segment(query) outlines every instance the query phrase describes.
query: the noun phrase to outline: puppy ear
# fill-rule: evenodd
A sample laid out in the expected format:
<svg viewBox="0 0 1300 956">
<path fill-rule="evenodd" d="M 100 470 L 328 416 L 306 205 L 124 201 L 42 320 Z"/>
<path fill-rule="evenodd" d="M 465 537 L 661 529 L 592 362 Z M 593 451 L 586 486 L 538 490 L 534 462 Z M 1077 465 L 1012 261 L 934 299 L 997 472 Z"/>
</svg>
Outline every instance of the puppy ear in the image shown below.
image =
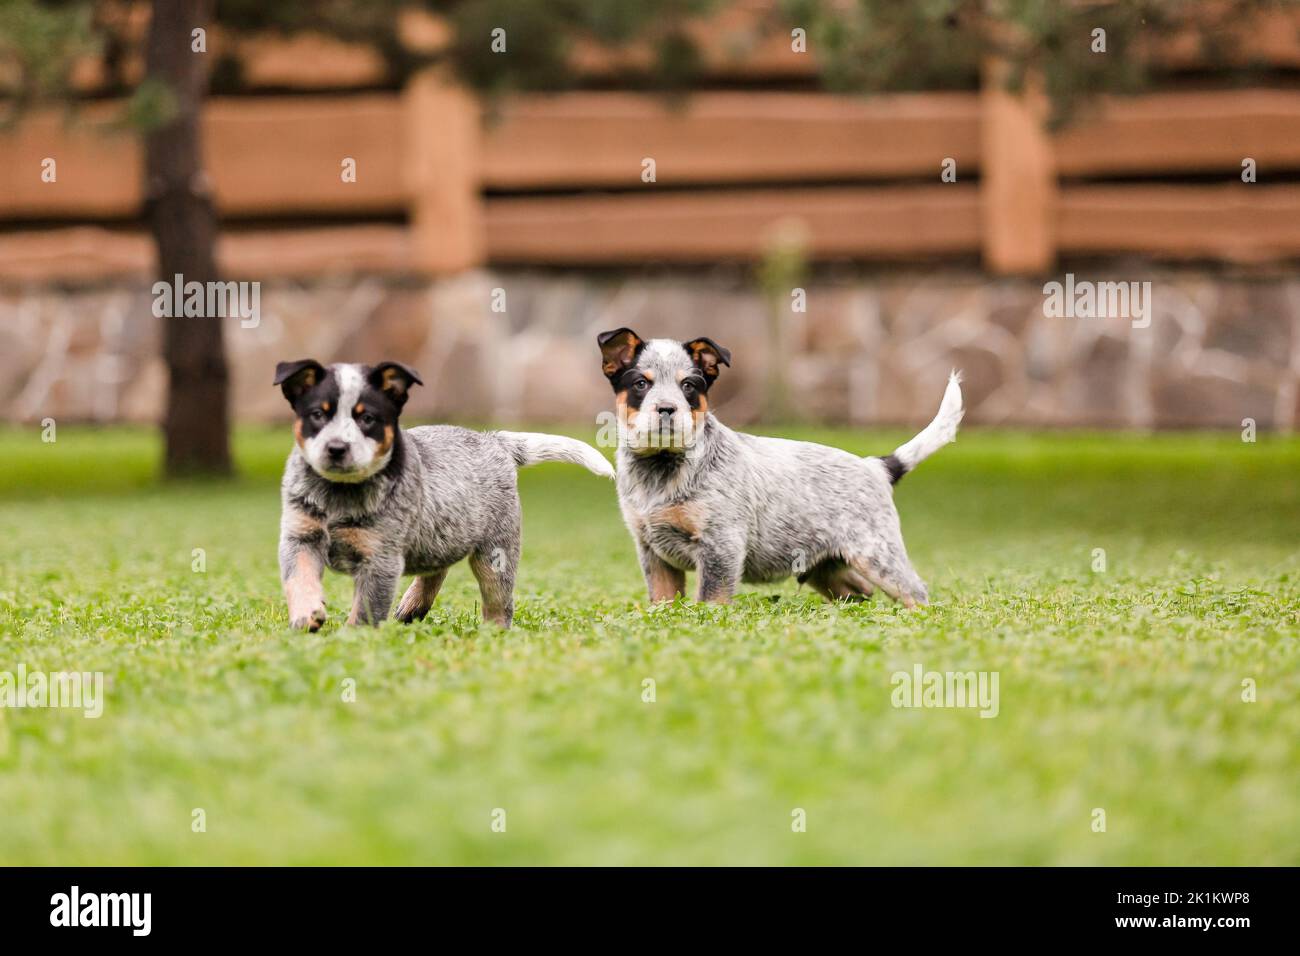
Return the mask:
<svg viewBox="0 0 1300 956">
<path fill-rule="evenodd" d="M 600 333 L 596 338 L 602 354 L 602 371 L 611 380 L 633 364 L 637 354 L 644 342 L 635 332 L 626 327 Z"/>
<path fill-rule="evenodd" d="M 276 367 L 273 385 L 280 385 L 287 400 L 292 404 L 306 391 L 320 382 L 326 376 L 326 369 L 319 363 L 311 358 L 288 362 L 279 362 Z"/>
<path fill-rule="evenodd" d="M 701 337 L 690 341 L 684 344 L 685 349 L 691 356 L 693 362 L 709 380 L 716 379 L 719 373 L 719 364 L 730 366 L 731 353 L 725 348 L 719 345 L 709 338 Z"/>
<path fill-rule="evenodd" d="M 400 408 L 407 400 L 409 389 L 413 384 L 423 385 L 422 379 L 415 370 L 402 363 L 387 361 L 374 366 L 369 370 L 368 379 L 370 384 L 383 392 Z"/>
</svg>

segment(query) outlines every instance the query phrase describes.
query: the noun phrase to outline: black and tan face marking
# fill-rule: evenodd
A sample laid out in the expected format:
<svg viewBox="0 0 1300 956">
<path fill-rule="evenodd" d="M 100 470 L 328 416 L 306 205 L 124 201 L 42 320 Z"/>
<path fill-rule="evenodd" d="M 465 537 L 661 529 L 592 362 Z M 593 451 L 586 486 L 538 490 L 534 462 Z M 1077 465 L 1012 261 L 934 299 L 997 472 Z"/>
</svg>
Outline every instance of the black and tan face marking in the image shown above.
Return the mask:
<svg viewBox="0 0 1300 956">
<path fill-rule="evenodd" d="M 629 448 L 639 453 L 653 454 L 663 450 L 680 451 L 692 444 L 694 431 L 702 426 L 708 414 L 707 394 L 718 376 L 720 365 L 730 365 L 730 352 L 705 337 L 683 343 L 668 339 L 644 340 L 630 329 L 622 328 L 603 333 L 597 338 L 602 354 L 602 370 L 615 391 L 617 415 Z"/>
<path fill-rule="evenodd" d="M 707 393 L 718 376 L 722 365 L 730 366 L 730 351 L 710 339 L 702 337 L 683 344 L 684 351 L 690 356 L 694 371 L 682 373 L 682 388 L 690 406 L 692 419 L 698 428 L 708 413 Z"/>
<path fill-rule="evenodd" d="M 633 367 L 622 371 L 612 383 L 616 394 L 616 402 L 626 409 L 635 411 L 641 408 L 647 395 L 654 389 L 655 373 L 653 369 L 642 369 Z"/>
<path fill-rule="evenodd" d="M 681 372 L 679 376 L 680 387 L 689 407 L 692 419 L 697 427 L 701 424 L 708 411 L 707 393 L 711 382 L 700 372 Z"/>
<path fill-rule="evenodd" d="M 311 359 L 278 364 L 274 384 L 280 385 L 296 414 L 295 437 L 304 456 L 315 472 L 332 481 L 361 482 L 383 470 L 390 461 L 399 430 L 398 420 L 412 384 L 422 384 L 417 372 L 399 363 L 385 362 L 372 367 L 339 363 L 326 368 Z"/>
<path fill-rule="evenodd" d="M 314 360 L 307 359 L 291 362 L 278 363 L 273 384 L 280 385 L 286 399 L 294 410 L 296 418 L 294 428 L 296 442 L 300 448 L 305 447 L 306 442 L 314 438 L 329 421 L 331 412 L 337 407 L 338 395 L 338 383 L 331 372 Z"/>
</svg>

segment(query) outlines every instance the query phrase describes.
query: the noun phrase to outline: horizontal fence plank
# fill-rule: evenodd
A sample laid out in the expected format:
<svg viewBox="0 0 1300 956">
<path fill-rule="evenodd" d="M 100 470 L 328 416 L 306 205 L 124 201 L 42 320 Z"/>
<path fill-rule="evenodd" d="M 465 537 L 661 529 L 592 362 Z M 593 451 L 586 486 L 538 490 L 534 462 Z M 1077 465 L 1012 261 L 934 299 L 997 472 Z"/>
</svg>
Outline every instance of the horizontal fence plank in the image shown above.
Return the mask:
<svg viewBox="0 0 1300 956">
<path fill-rule="evenodd" d="M 412 267 L 410 230 L 401 225 L 367 224 L 280 230 L 225 231 L 218 237 L 218 264 L 224 278 L 249 281 L 283 277 L 335 276 L 357 273 L 374 274 L 407 273 Z M 0 233 L 0 282 L 11 284 L 57 282 L 88 283 L 124 278 L 148 281 L 154 279 L 155 261 L 152 240 L 143 229 L 108 229 L 92 225 Z"/>
<path fill-rule="evenodd" d="M 407 196 L 401 173 L 401 109 L 398 97 L 389 93 L 363 96 L 294 98 L 214 99 L 205 115 L 204 137 L 219 206 L 224 213 L 403 211 Z M 340 165 L 346 156 L 356 160 L 357 182 L 343 182 Z"/>
<path fill-rule="evenodd" d="M 1079 123 L 1054 136 L 1057 172 L 1064 176 L 1177 173 L 1219 171 L 1239 178 L 1243 158 L 1255 158 L 1263 178 L 1272 169 L 1300 167 L 1300 91 L 1259 89 L 1157 93 L 1127 99 L 1109 98 L 1084 115 Z"/>
<path fill-rule="evenodd" d="M 960 175 L 978 168 L 980 108 L 975 94 L 925 94 L 857 99 L 805 94 L 701 94 L 675 109 L 659 98 L 624 94 L 572 94 L 554 97 L 525 97 L 505 102 L 500 120 L 485 129 L 480 180 L 489 188 L 526 190 L 531 188 L 641 186 L 642 159 L 654 158 L 659 184 L 803 181 L 937 175 L 944 158 L 956 159 Z M 406 134 L 397 95 L 320 97 L 214 98 L 204 119 L 204 150 L 220 211 L 235 215 L 272 215 L 282 213 L 388 213 L 405 211 L 409 195 L 400 162 Z M 141 149 L 135 136 L 107 131 L 120 108 L 101 104 L 82 113 L 72 127 L 50 113 L 30 117 L 12 132 L 0 133 L 0 167 L 10 171 L 13 188 L 0 195 L 0 218 L 109 218 L 134 216 L 141 204 Z M 357 182 L 344 184 L 339 173 L 344 156 L 357 160 Z M 58 177 L 55 183 L 41 182 L 41 162 L 46 156 L 56 159 Z"/>
<path fill-rule="evenodd" d="M 813 257 L 857 256 L 887 258 L 973 252 L 979 247 L 978 200 L 975 186 L 949 186 L 671 194 L 655 196 L 603 196 L 490 199 L 486 202 L 487 256 L 491 262 L 533 262 L 546 264 L 631 263 L 642 261 L 705 262 L 715 258 L 757 259 L 776 231 L 795 229 L 806 236 L 806 248 Z M 357 272 L 400 273 L 413 268 L 412 232 L 403 225 L 366 225 L 306 229 L 225 231 L 219 239 L 218 260 L 224 277 L 249 279 Z M 0 282 L 92 281 L 121 276 L 146 278 L 152 275 L 154 251 L 143 230 L 110 230 L 98 227 L 69 227 L 0 234 Z"/>
<path fill-rule="evenodd" d="M 481 179 L 488 188 L 523 190 L 544 187 L 640 187 L 643 159 L 654 158 L 658 184 L 808 181 L 879 177 L 931 176 L 937 181 L 943 159 L 953 157 L 961 170 L 975 170 L 979 155 L 979 96 L 965 93 L 931 93 L 900 96 L 843 97 L 820 94 L 740 93 L 700 93 L 673 105 L 658 97 L 619 93 L 573 93 L 560 95 L 515 97 L 500 104 L 498 120 L 485 130 Z"/>
<path fill-rule="evenodd" d="M 375 95 L 322 97 L 214 98 L 205 109 L 202 134 L 206 163 L 221 213 L 243 215 L 298 213 L 402 212 L 407 194 L 401 175 L 401 110 L 397 95 Z M 69 126 L 62 116 L 44 112 L 27 118 L 12 131 L 0 132 L 0 169 L 4 169 L 8 188 L 0 194 L 0 218 L 106 218 L 135 216 L 143 196 L 141 143 L 134 135 L 111 129 L 122 108 L 115 104 L 97 104 L 79 113 Z M 356 160 L 357 182 L 344 182 L 341 175 L 344 157 Z M 43 159 L 55 159 L 57 178 L 53 183 L 41 180 Z"/>
<path fill-rule="evenodd" d="M 214 55 L 221 55 L 225 47 L 241 66 L 240 83 L 251 88 L 279 88 L 303 90 L 375 86 L 383 83 L 388 77 L 388 68 L 380 51 L 363 43 L 349 43 L 337 38 L 310 32 L 287 36 L 269 34 L 244 37 L 213 37 Z"/>
<path fill-rule="evenodd" d="M 1233 41 L 1219 51 L 1218 62 L 1231 67 L 1269 66 L 1276 68 L 1300 68 L 1300 9 L 1260 9 L 1247 19 L 1231 24 L 1234 29 Z M 1189 29 L 1169 35 L 1155 34 L 1148 42 L 1139 44 L 1137 50 L 1139 56 L 1150 56 L 1154 62 L 1167 69 L 1199 69 L 1214 65 L 1208 61 L 1201 40 L 1196 31 Z"/>
<path fill-rule="evenodd" d="M 894 258 L 975 252 L 980 246 L 980 226 L 1001 207 L 980 210 L 974 184 L 804 187 L 815 180 L 936 175 L 943 153 L 958 159 L 959 177 L 979 163 L 980 116 L 977 97 L 967 94 L 927 94 L 862 100 L 816 95 L 704 93 L 678 112 L 652 96 L 580 93 L 508 100 L 497 125 L 487 125 L 467 180 L 498 189 L 592 188 L 627 185 L 629 193 L 492 197 L 483 200 L 487 261 L 569 264 L 752 258 L 762 253 L 764 231 L 780 220 L 804 221 L 814 257 Z M 1251 89 L 1155 95 L 1107 102 L 1098 117 L 1053 138 L 1057 173 L 1070 176 L 1221 170 L 1225 186 L 1065 184 L 1052 217 L 1059 252 L 1266 260 L 1300 256 L 1298 186 L 1267 185 L 1271 172 L 1300 168 L 1300 93 Z M 249 216 L 410 213 L 415 182 L 435 200 L 448 175 L 440 159 L 415 178 L 409 129 L 422 127 L 423 106 L 392 94 L 306 98 L 214 99 L 205 118 L 205 146 L 221 212 Z M 94 103 L 67 125 L 59 115 L 38 114 L 0 136 L 0 162 L 8 187 L 0 196 L 0 218 L 128 219 L 138 213 L 141 196 L 139 139 L 106 131 L 118 107 Z M 422 268 L 404 227 L 367 224 L 363 229 L 244 232 L 232 248 L 262 250 L 270 274 Z M 46 231 L 1 238 L 0 278 L 80 278 L 147 271 L 148 248 L 122 231 L 66 231 L 64 240 Z M 782 189 L 665 190 L 680 183 L 780 183 Z M 1259 163 L 1260 184 L 1239 183 L 1240 160 L 1248 155 Z M 658 183 L 640 182 L 641 158 L 656 158 Z M 357 160 L 357 183 L 342 182 L 339 164 L 345 156 Z M 344 243 L 370 234 L 383 237 L 376 250 Z M 44 158 L 57 161 L 57 181 L 41 181 Z"/>
<path fill-rule="evenodd" d="M 480 180 L 490 189 L 641 187 L 641 161 L 655 158 L 658 184 L 834 181 L 840 179 L 937 175 L 943 158 L 957 159 L 959 176 L 979 170 L 980 103 L 976 94 L 922 94 L 859 99 L 810 94 L 723 93 L 697 95 L 676 110 L 655 97 L 609 93 L 579 93 L 505 100 L 499 121 L 484 128 Z M 357 96 L 214 98 L 204 122 L 205 150 L 220 210 L 234 215 L 403 213 L 411 196 L 400 162 L 406 141 L 401 101 L 394 93 Z M 1248 90 L 1160 94 L 1107 102 L 1099 115 L 1053 137 L 1058 170 L 1062 176 L 1179 173 L 1217 170 L 1235 177 L 1245 156 L 1256 159 L 1263 180 L 1274 170 L 1300 168 L 1300 91 Z M 138 138 L 110 127 L 120 107 L 95 103 L 69 122 L 59 115 L 40 113 L 0 136 L 0 167 L 6 171 L 7 188 L 0 196 L 0 218 L 116 218 L 137 213 L 142 191 Z M 357 183 L 343 183 L 339 165 L 345 156 L 357 160 Z M 57 161 L 57 181 L 43 182 L 41 163 L 47 157 Z"/>
<path fill-rule="evenodd" d="M 1056 216 L 1058 249 L 1064 253 L 1106 254 L 1135 253 L 1160 258 L 1211 258 L 1244 263 L 1269 261 L 1300 256 L 1300 186 L 1240 184 L 1220 186 L 1130 185 L 1080 185 L 1062 187 Z"/>
<path fill-rule="evenodd" d="M 227 233 L 218 240 L 218 262 L 226 278 L 254 280 L 263 278 L 329 275 L 409 273 L 413 267 L 411 231 L 402 224 L 359 224 L 351 225 L 275 230 L 251 230 Z"/>
<path fill-rule="evenodd" d="M 756 259 L 761 256 L 775 230 L 798 229 L 806 235 L 806 248 L 813 257 L 855 256 L 889 258 L 975 252 L 980 244 L 979 201 L 975 186 L 954 184 L 946 186 L 869 187 L 759 191 L 693 192 L 684 194 L 493 198 L 486 201 L 486 228 L 489 259 L 496 262 L 573 264 L 634 263 L 646 261 L 703 262 L 718 258 Z"/>
<path fill-rule="evenodd" d="M 112 230 L 92 225 L 0 233 L 0 282 L 7 284 L 68 283 L 94 282 L 119 278 L 145 279 L 152 273 L 154 260 L 152 243 L 147 233 L 138 228 Z"/>
<path fill-rule="evenodd" d="M 882 259 L 973 253 L 980 247 L 980 206 L 975 186 L 842 188 L 772 192 L 746 191 L 628 196 L 493 198 L 486 202 L 488 260 L 497 264 L 631 264 L 650 261 L 688 263 L 760 257 L 775 232 L 795 228 L 806 234 L 809 254 L 815 258 L 852 257 Z M 1054 219 L 1059 250 L 1066 255 L 1136 254 L 1158 259 L 1214 258 L 1247 263 L 1300 257 L 1300 186 L 1172 186 L 1137 184 L 1108 186 L 1076 185 L 1061 189 Z M 225 231 L 219 241 L 218 258 L 227 278 L 252 279 L 357 273 L 401 274 L 412 270 L 414 257 L 410 229 L 401 225 L 367 224 L 299 229 Z M 152 243 L 142 229 L 64 228 L 0 233 L 0 282 L 95 281 L 118 277 L 151 278 L 153 267 Z"/>
<path fill-rule="evenodd" d="M 0 132 L 0 168 L 3 172 L 5 187 L 0 193 L 0 218 L 107 218 L 134 214 L 140 207 L 143 162 L 140 140 L 132 134 L 113 128 L 123 112 L 121 104 L 93 104 L 69 115 L 47 111 L 27 115 L 18 125 Z M 48 182 L 42 175 L 51 159 L 54 179 Z"/>
<path fill-rule="evenodd" d="M 214 61 L 229 61 L 237 66 L 239 87 L 246 89 L 284 88 L 304 91 L 372 87 L 390 82 L 391 74 L 382 52 L 370 43 L 354 42 L 309 29 L 284 33 L 272 30 L 258 35 L 225 28 L 217 22 L 207 30 L 207 56 Z M 135 2 L 130 10 L 120 8 L 113 13 L 124 46 L 115 50 L 118 79 L 128 85 L 138 84 L 144 75 L 144 50 L 150 14 L 148 3 Z M 409 7 L 397 11 L 399 43 L 409 55 L 435 54 L 445 49 L 452 37 L 447 21 L 427 11 Z M 77 61 L 70 76 L 72 89 L 85 94 L 100 91 L 111 81 L 102 54 L 90 54 Z M 0 83 L 15 83 L 15 72 L 0 68 Z"/>
</svg>

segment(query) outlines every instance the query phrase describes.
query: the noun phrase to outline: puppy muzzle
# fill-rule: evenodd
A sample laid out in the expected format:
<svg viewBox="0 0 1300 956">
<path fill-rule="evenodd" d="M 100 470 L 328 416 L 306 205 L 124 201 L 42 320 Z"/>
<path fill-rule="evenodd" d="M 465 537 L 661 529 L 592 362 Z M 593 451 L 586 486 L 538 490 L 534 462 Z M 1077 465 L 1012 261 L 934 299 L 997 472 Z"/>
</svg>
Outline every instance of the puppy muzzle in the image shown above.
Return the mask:
<svg viewBox="0 0 1300 956">
<path fill-rule="evenodd" d="M 690 414 L 672 406 L 658 406 L 650 410 L 623 433 L 625 446 L 635 454 L 645 456 L 666 453 L 682 454 L 687 452 L 694 446 L 697 436 L 697 430 Z"/>
</svg>

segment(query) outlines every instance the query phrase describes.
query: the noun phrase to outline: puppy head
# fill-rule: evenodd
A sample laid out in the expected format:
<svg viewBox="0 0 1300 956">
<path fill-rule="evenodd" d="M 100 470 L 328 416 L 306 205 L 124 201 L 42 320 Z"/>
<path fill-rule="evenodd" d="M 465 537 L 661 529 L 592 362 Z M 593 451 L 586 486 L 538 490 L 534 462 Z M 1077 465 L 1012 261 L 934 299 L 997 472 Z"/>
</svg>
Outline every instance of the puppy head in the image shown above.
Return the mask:
<svg viewBox="0 0 1300 956">
<path fill-rule="evenodd" d="M 354 483 L 363 481 L 383 470 L 389 462 L 398 429 L 398 419 L 411 385 L 423 383 L 415 371 L 400 363 L 382 362 L 377 365 L 337 364 L 326 367 L 310 359 L 278 363 L 273 384 L 279 385 L 295 413 L 294 437 L 309 466 L 328 481 Z"/>
<path fill-rule="evenodd" d="M 708 338 L 701 337 L 683 343 L 672 339 L 643 340 L 631 329 L 622 328 L 599 334 L 598 341 L 602 355 L 602 370 L 614 389 L 621 440 L 635 454 L 649 455 L 665 452 L 682 453 L 691 447 L 708 414 L 707 395 L 723 364 L 730 366 L 730 352 Z"/>
</svg>

